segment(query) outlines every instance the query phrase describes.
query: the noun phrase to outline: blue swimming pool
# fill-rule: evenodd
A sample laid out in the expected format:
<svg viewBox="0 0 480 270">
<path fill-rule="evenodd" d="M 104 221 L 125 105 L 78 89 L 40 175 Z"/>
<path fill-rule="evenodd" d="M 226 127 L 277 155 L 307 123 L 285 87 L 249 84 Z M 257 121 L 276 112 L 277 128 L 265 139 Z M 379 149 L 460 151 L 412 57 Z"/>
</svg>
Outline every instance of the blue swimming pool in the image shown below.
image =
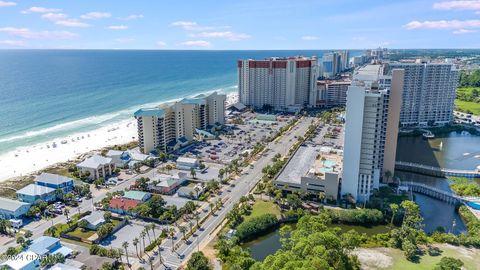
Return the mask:
<svg viewBox="0 0 480 270">
<path fill-rule="evenodd" d="M 480 210 L 480 202 L 467 202 L 467 205 L 476 210 Z"/>
<path fill-rule="evenodd" d="M 323 161 L 323 166 L 326 167 L 332 167 L 336 165 L 336 162 L 332 160 L 327 160 Z"/>
</svg>

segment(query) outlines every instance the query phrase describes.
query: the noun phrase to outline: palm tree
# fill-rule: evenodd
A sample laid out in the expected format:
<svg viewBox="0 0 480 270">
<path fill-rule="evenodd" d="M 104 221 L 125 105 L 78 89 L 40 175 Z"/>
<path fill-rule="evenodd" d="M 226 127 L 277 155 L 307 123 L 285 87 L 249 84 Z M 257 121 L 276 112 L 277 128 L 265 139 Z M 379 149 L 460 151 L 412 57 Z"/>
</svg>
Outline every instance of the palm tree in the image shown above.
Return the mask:
<svg viewBox="0 0 480 270">
<path fill-rule="evenodd" d="M 183 235 L 183 240 L 186 241 L 186 234 L 187 230 L 185 226 L 180 226 L 179 229 L 180 231 Z"/>
<path fill-rule="evenodd" d="M 146 247 L 145 242 L 145 238 L 146 234 L 145 231 L 142 231 L 140 234 L 141 239 L 142 238 L 143 249 L 145 252 Z"/>
<path fill-rule="evenodd" d="M 134 238 L 133 241 L 133 245 L 135 246 L 136 252 L 137 257 L 139 258 L 139 254 L 138 249 L 139 240 L 138 238 Z"/>
<path fill-rule="evenodd" d="M 156 226 L 153 222 L 150 226 L 150 228 L 152 231 L 154 239 L 155 242 L 156 238 L 157 240 L 155 232 Z"/>
<path fill-rule="evenodd" d="M 66 217 L 68 221 L 69 218 L 69 214 L 70 212 L 68 208 L 65 208 L 64 210 L 64 214 Z"/>
<path fill-rule="evenodd" d="M 190 174 L 194 180 L 196 177 L 196 172 L 194 168 L 192 168 L 191 167 Z"/>
<path fill-rule="evenodd" d="M 144 228 L 144 232 L 145 232 L 149 240 L 150 245 L 151 244 L 151 240 L 149 232 L 150 228 L 149 224 L 148 226 L 147 224 Z"/>
<path fill-rule="evenodd" d="M 194 222 L 190 221 L 188 223 L 190 230 L 190 234 L 193 234 L 193 223 Z"/>
<path fill-rule="evenodd" d="M 172 250 L 173 252 L 174 245 L 174 241 L 175 229 L 172 227 L 170 227 L 169 230 L 169 235 L 171 239 L 172 245 Z"/>
<path fill-rule="evenodd" d="M 215 211 L 214 206 L 215 208 L 215 206 L 213 202 L 209 202 L 210 211 L 211 211 L 213 215 Z"/>
<path fill-rule="evenodd" d="M 392 177 L 392 172 L 388 170 L 384 172 L 384 174 L 388 184 L 390 177 Z"/>
<path fill-rule="evenodd" d="M 51 235 L 53 238 L 56 234 L 56 228 L 53 226 L 52 226 L 47 229 L 47 233 Z"/>
<path fill-rule="evenodd" d="M 389 205 L 391 210 L 392 210 L 392 215 L 390 225 L 393 225 L 394 219 L 399 209 L 399 205 L 394 203 L 393 203 Z"/>
<path fill-rule="evenodd" d="M 129 243 L 126 241 L 122 243 L 122 247 L 125 249 L 125 253 L 127 261 L 127 264 L 130 265 L 129 260 L 128 252 L 127 247 L 128 249 Z"/>
</svg>

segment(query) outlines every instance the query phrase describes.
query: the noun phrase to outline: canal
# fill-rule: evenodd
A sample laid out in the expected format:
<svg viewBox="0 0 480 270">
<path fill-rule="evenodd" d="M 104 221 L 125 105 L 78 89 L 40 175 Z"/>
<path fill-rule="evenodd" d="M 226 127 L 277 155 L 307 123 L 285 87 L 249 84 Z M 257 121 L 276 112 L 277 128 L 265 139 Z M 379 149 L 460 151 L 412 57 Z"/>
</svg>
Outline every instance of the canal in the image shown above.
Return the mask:
<svg viewBox="0 0 480 270">
<path fill-rule="evenodd" d="M 480 136 L 472 135 L 464 131 L 462 132 L 452 132 L 441 135 L 437 135 L 435 139 L 425 140 L 422 136 L 410 137 L 399 137 L 397 148 L 397 160 L 453 169 L 464 169 L 475 170 L 480 164 Z M 466 231 L 465 225 L 456 211 L 454 206 L 421 194 L 415 194 L 415 200 L 420 207 L 424 221 L 426 232 L 431 232 L 440 226 L 444 227 L 446 231 L 458 234 Z M 403 181 L 411 181 L 426 184 L 443 190 L 450 191 L 448 179 L 415 174 L 416 173 L 400 172 L 396 171 L 395 175 Z"/>
</svg>

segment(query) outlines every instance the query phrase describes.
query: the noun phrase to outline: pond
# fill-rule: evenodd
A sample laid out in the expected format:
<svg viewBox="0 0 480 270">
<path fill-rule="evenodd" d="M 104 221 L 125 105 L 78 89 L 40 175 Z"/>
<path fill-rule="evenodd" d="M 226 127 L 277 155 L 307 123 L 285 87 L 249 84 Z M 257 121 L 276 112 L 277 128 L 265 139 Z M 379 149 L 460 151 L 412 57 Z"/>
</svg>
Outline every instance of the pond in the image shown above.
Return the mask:
<svg viewBox="0 0 480 270">
<path fill-rule="evenodd" d="M 280 228 L 267 234 L 250 241 L 243 244 L 242 247 L 250 249 L 252 257 L 256 260 L 262 261 L 269 255 L 274 254 L 277 250 L 281 248 L 280 237 Z M 332 224 L 333 227 L 339 227 L 343 231 L 347 231 L 353 229 L 360 233 L 365 233 L 369 235 L 388 232 L 389 228 L 385 225 L 381 225 L 369 227 L 358 226 L 339 224 Z M 295 224 L 290 224 L 290 226 L 295 226 Z"/>
</svg>

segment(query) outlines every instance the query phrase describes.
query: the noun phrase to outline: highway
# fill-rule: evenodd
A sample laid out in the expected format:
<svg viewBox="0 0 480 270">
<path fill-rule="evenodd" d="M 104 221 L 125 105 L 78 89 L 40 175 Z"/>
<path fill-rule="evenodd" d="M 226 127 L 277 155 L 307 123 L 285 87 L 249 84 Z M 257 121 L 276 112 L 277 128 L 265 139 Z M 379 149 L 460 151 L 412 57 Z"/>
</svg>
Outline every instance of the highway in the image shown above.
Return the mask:
<svg viewBox="0 0 480 270">
<path fill-rule="evenodd" d="M 224 201 L 223 207 L 217 210 L 214 215 L 210 215 L 196 232 L 185 241 L 183 241 L 181 233 L 177 231 L 174 244 L 178 248 L 172 253 L 172 243 L 170 239 L 166 239 L 161 246 L 160 256 L 152 254 L 149 255 L 152 261 L 153 269 L 177 269 L 200 246 L 212 240 L 215 236 L 213 233 L 218 226 L 222 223 L 225 218 L 227 213 L 231 210 L 234 204 L 239 201 L 241 197 L 247 195 L 250 191 L 262 177 L 262 168 L 270 164 L 273 157 L 278 153 L 285 155 L 293 144 L 298 140 L 294 136 L 303 136 L 311 122 L 312 118 L 307 117 L 300 119 L 299 123 L 275 142 L 270 142 L 266 149 L 271 149 L 256 161 L 253 168 L 247 167 L 242 171 L 241 176 L 234 182 L 236 187 L 224 187 L 222 194 L 218 197 Z M 133 265 L 133 270 L 141 266 L 146 269 L 150 268 L 147 257 L 145 257 L 145 262 L 140 265 Z M 202 211 L 201 217 L 207 216 L 209 211 Z M 162 262 L 159 261 L 161 256 Z"/>
</svg>

